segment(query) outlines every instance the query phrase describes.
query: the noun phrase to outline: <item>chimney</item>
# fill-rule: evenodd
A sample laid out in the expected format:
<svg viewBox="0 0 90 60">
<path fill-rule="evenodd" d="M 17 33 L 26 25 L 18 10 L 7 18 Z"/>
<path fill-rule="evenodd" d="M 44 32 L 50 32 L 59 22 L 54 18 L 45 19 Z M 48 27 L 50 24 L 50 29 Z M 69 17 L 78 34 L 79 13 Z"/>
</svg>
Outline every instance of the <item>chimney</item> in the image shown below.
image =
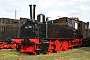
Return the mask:
<svg viewBox="0 0 90 60">
<path fill-rule="evenodd" d="M 30 20 L 34 22 L 35 22 L 35 6 L 37 5 L 32 4 L 28 6 L 30 6 Z"/>
</svg>

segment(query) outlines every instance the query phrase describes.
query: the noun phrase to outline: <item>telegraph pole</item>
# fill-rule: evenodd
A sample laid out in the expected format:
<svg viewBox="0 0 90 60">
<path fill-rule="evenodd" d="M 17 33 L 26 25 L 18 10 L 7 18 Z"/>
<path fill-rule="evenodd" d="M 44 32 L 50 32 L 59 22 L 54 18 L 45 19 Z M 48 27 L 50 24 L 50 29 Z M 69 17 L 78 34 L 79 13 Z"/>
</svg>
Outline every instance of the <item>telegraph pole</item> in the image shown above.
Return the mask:
<svg viewBox="0 0 90 60">
<path fill-rule="evenodd" d="M 15 20 L 17 17 L 17 9 L 15 9 Z M 18 7 L 17 6 L 17 8 L 18 8 Z"/>
<path fill-rule="evenodd" d="M 15 20 L 16 18 L 17 13 L 16 15 L 17 11 L 18 10 L 15 10 Z"/>
</svg>

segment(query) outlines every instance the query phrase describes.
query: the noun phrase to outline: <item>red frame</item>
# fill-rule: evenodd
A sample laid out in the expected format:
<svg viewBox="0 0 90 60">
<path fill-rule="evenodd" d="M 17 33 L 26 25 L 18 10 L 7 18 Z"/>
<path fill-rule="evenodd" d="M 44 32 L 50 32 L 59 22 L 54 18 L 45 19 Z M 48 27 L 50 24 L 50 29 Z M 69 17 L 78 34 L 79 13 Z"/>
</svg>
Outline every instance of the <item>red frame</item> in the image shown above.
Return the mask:
<svg viewBox="0 0 90 60">
<path fill-rule="evenodd" d="M 43 39 L 46 40 L 49 42 L 49 46 L 47 52 L 48 53 L 52 53 L 54 51 L 59 52 L 69 50 L 67 49 L 72 48 L 76 46 L 80 46 L 82 43 L 82 39 L 78 38 L 49 38 L 51 39 L 47 38 L 49 39 Z M 20 52 L 30 52 L 36 54 L 36 49 L 38 48 L 39 38 L 29 38 L 30 41 L 29 44 L 26 44 L 20 45 Z M 16 45 L 21 44 L 21 41 L 25 39 L 23 38 L 14 38 L 16 39 L 12 39 L 12 42 L 18 44 Z M 17 46 L 17 48 L 18 48 L 18 47 Z"/>
</svg>

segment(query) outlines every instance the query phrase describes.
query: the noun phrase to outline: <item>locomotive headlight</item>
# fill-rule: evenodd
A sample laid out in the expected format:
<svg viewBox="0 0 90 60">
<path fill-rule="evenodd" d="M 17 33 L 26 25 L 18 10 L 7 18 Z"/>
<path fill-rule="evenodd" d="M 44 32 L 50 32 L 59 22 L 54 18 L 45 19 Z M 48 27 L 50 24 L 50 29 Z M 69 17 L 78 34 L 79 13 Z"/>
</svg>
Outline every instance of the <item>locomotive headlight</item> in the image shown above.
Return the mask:
<svg viewBox="0 0 90 60">
<path fill-rule="evenodd" d="M 26 25 L 25 29 L 29 28 L 27 27 Z"/>
<path fill-rule="evenodd" d="M 32 26 L 28 26 L 28 28 L 32 28 Z"/>
<path fill-rule="evenodd" d="M 33 27 L 29 25 L 24 28 L 26 29 L 31 28 Z"/>
</svg>

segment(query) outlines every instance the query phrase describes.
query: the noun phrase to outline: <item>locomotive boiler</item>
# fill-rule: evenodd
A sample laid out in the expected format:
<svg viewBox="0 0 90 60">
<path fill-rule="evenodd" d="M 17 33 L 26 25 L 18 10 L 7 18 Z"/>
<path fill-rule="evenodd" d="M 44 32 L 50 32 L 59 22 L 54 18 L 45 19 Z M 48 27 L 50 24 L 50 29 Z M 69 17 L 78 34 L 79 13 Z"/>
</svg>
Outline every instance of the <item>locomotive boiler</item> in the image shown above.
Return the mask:
<svg viewBox="0 0 90 60">
<path fill-rule="evenodd" d="M 67 17 L 63 17 L 58 19 L 53 20 L 49 20 L 48 17 L 45 19 L 45 15 L 43 14 L 38 14 L 37 16 L 37 20 L 35 20 L 35 6 L 37 5 L 29 5 L 30 7 L 30 19 L 27 19 L 27 22 L 21 26 L 20 31 L 20 38 L 18 38 L 8 39 L 9 44 L 10 43 L 13 42 L 11 43 L 16 43 L 17 45 L 16 49 L 21 52 L 34 53 L 34 54 L 43 53 L 59 52 L 63 50 L 65 50 L 63 51 L 70 49 L 68 48 L 72 48 L 76 46 L 81 46 L 83 40 L 87 38 L 89 36 L 88 32 L 89 26 L 88 28 L 89 24 L 87 21 L 87 23 L 77 20 L 72 19 Z"/>
</svg>

